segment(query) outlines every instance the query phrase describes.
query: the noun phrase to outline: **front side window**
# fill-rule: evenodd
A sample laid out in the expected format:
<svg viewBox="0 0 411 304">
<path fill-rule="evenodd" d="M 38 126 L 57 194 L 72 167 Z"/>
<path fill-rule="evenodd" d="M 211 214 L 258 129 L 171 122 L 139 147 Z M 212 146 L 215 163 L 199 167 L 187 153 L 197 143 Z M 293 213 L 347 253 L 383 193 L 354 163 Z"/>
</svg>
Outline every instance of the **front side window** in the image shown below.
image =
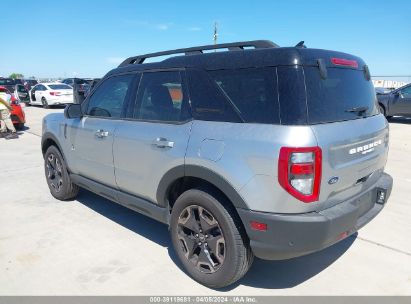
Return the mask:
<svg viewBox="0 0 411 304">
<path fill-rule="evenodd" d="M 178 71 L 165 71 L 163 72 L 148 72 L 143 74 L 140 84 L 138 93 L 136 106 L 133 117 L 136 119 L 144 120 L 163 121 L 173 122 L 185 120 L 186 116 L 183 104 L 186 99 L 180 74 Z"/>
<path fill-rule="evenodd" d="M 128 74 L 109 78 L 102 83 L 93 94 L 90 98 L 88 103 L 87 108 L 86 114 L 90 116 L 102 117 L 115 118 L 120 118 L 123 110 L 123 106 L 126 100 L 127 95 L 128 91 L 131 86 L 132 81 L 135 76 Z"/>
</svg>

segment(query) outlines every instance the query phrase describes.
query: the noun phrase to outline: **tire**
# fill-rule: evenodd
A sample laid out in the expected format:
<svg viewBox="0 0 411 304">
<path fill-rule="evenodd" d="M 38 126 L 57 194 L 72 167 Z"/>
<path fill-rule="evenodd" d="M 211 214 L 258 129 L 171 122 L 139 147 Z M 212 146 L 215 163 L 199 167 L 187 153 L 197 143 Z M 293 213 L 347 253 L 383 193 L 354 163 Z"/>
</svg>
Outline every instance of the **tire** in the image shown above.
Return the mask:
<svg viewBox="0 0 411 304">
<path fill-rule="evenodd" d="M 42 101 L 43 108 L 45 109 L 49 109 L 50 107 L 45 97 L 42 97 L 41 101 Z"/>
<path fill-rule="evenodd" d="M 79 191 L 79 187 L 72 183 L 64 160 L 59 150 L 54 146 L 50 146 L 47 150 L 44 156 L 44 160 L 45 176 L 51 193 L 53 197 L 59 200 L 63 201 L 72 199 L 76 197 Z"/>
<path fill-rule="evenodd" d="M 170 231 L 174 249 L 186 272 L 196 281 L 208 287 L 215 288 L 221 288 L 229 285 L 242 278 L 252 265 L 254 255 L 250 248 L 247 236 L 234 208 L 228 204 L 224 204 L 225 200 L 216 192 L 192 189 L 183 193 L 174 204 L 170 221 Z"/>
<path fill-rule="evenodd" d="M 384 115 L 385 117 L 386 115 L 386 113 L 384 107 L 381 105 L 379 105 L 379 109 L 380 113 Z"/>
</svg>

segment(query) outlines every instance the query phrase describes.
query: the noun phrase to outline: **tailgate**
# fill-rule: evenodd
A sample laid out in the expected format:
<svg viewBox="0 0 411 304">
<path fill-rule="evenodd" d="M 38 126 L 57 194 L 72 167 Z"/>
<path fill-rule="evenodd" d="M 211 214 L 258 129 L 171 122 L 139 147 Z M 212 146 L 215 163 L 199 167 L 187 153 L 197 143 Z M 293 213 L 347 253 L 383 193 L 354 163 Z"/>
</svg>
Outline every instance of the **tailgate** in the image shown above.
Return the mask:
<svg viewBox="0 0 411 304">
<path fill-rule="evenodd" d="M 376 115 L 370 117 L 347 121 L 316 125 L 311 126 L 323 153 L 321 186 L 320 191 L 320 209 L 326 209 L 352 197 L 364 191 L 375 184 L 383 171 L 387 159 L 388 147 L 388 124 L 383 115 Z"/>
</svg>

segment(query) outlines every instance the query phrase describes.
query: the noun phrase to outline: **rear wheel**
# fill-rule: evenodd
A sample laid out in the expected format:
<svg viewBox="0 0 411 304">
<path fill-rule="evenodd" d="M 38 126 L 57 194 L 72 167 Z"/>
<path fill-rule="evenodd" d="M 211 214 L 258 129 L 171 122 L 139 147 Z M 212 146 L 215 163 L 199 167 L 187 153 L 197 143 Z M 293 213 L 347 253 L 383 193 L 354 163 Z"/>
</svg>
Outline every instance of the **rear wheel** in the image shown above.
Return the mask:
<svg viewBox="0 0 411 304">
<path fill-rule="evenodd" d="M 41 101 L 42 101 L 43 108 L 45 109 L 49 109 L 50 108 L 48 103 L 45 97 L 42 97 Z"/>
<path fill-rule="evenodd" d="M 68 200 L 76 197 L 79 191 L 79 187 L 72 183 L 64 160 L 59 150 L 54 146 L 50 146 L 47 150 L 44 157 L 45 163 L 45 173 L 48 185 L 51 193 L 56 199 L 61 200 Z"/>
<path fill-rule="evenodd" d="M 233 216 L 236 210 L 227 210 L 234 208 L 224 207 L 222 199 L 213 193 L 196 189 L 192 189 L 183 193 L 177 200 L 173 207 L 170 224 L 171 235 L 174 249 L 188 274 L 198 282 L 209 287 L 218 288 L 230 285 L 243 277 L 250 267 L 253 260 L 253 255 L 246 236 L 239 221 Z"/>
</svg>

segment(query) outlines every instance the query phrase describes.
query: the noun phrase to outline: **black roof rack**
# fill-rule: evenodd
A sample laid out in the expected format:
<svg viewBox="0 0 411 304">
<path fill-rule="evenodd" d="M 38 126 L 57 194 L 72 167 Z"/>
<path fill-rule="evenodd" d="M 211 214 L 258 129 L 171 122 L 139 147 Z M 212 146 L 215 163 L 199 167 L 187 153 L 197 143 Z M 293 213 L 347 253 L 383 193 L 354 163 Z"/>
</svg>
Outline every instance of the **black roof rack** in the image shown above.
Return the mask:
<svg viewBox="0 0 411 304">
<path fill-rule="evenodd" d="M 163 56 L 165 55 L 180 54 L 184 53 L 185 55 L 200 54 L 205 50 L 213 50 L 226 48 L 230 51 L 237 50 L 242 50 L 247 47 L 254 47 L 255 49 L 266 48 L 278 48 L 278 45 L 268 40 L 256 40 L 252 41 L 248 41 L 230 43 L 211 45 L 207 45 L 188 48 L 184 48 L 153 53 L 126 58 L 118 67 L 123 67 L 132 64 L 142 64 L 147 58 Z"/>
</svg>

